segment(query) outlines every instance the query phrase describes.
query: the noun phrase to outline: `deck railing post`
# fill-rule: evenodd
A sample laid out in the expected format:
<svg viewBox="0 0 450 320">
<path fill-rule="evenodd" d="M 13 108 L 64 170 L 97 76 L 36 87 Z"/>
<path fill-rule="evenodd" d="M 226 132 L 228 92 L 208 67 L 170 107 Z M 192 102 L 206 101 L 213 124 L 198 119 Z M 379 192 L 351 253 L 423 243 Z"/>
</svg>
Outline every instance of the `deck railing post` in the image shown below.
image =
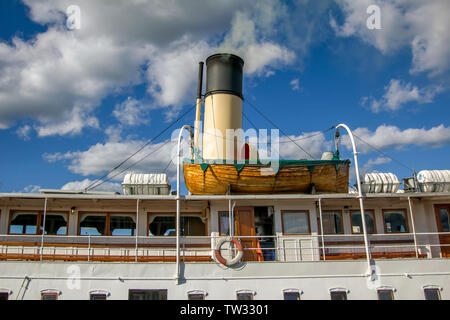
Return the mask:
<svg viewBox="0 0 450 320">
<path fill-rule="evenodd" d="M 419 256 L 418 251 L 417 238 L 415 228 L 415 223 L 414 219 L 413 208 L 412 204 L 411 197 L 408 197 L 409 208 L 411 220 L 412 228 L 413 233 L 415 250 L 416 258 L 420 257 Z"/>
<path fill-rule="evenodd" d="M 40 261 L 44 260 L 43 259 L 43 251 L 44 243 L 45 225 L 46 220 L 47 204 L 47 197 L 45 197 L 44 204 L 44 209 L 43 224 L 43 228 L 41 238 L 40 258 Z"/>
<path fill-rule="evenodd" d="M 188 125 L 184 125 L 180 130 L 178 138 L 177 151 L 177 178 L 176 211 L 176 270 L 175 279 L 177 284 L 181 283 L 180 282 L 180 168 L 181 148 L 181 144 L 182 134 L 184 129 L 191 129 L 192 127 Z"/>
<path fill-rule="evenodd" d="M 368 236 L 365 218 L 365 214 L 363 202 L 363 197 L 361 185 L 359 169 L 357 153 L 356 147 L 353 135 L 350 129 L 347 125 L 343 124 L 336 125 L 336 136 L 338 137 L 339 128 L 341 127 L 346 130 L 350 138 L 353 150 L 355 165 L 356 176 L 358 189 L 358 196 L 360 207 L 362 224 L 363 230 L 364 240 L 366 255 L 369 270 L 371 273 L 371 257 L 370 253 Z"/>
<path fill-rule="evenodd" d="M 136 208 L 136 224 L 135 239 L 136 243 L 135 250 L 135 262 L 138 262 L 138 235 L 139 217 L 139 199 L 137 199 Z"/>
<path fill-rule="evenodd" d="M 92 236 L 88 235 L 88 262 L 90 261 L 90 257 L 91 245 L 91 237 Z"/>
<path fill-rule="evenodd" d="M 319 212 L 320 222 L 321 233 L 322 243 L 322 250 L 324 262 L 326 259 L 325 246 L 324 237 L 323 226 L 322 213 L 321 198 L 319 198 L 318 201 Z"/>
</svg>

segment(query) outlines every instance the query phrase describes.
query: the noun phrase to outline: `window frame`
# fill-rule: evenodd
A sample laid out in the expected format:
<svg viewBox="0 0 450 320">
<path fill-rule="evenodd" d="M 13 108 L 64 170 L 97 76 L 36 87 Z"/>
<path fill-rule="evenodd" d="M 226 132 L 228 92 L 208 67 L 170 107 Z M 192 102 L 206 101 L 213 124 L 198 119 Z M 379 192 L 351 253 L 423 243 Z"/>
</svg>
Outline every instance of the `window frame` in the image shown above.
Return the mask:
<svg viewBox="0 0 450 320">
<path fill-rule="evenodd" d="M 166 297 L 166 299 L 157 300 L 153 300 L 151 299 L 145 301 L 161 301 L 168 300 L 168 289 L 128 289 L 128 300 L 133 300 L 129 298 L 132 291 L 161 291 L 165 291 Z"/>
<path fill-rule="evenodd" d="M 323 224 L 323 218 L 324 214 L 329 213 L 339 213 L 340 217 L 340 219 L 341 233 L 324 233 L 324 236 L 331 235 L 343 235 L 345 234 L 343 216 L 343 210 L 337 209 L 338 210 L 328 209 L 326 210 L 322 210 L 322 226 Z M 319 235 L 321 231 L 319 229 Z M 320 220 L 320 216 L 319 214 L 319 218 Z"/>
<path fill-rule="evenodd" d="M 334 300 L 332 298 L 332 294 L 335 293 L 344 293 L 345 295 L 345 300 L 348 300 L 348 295 L 350 292 L 351 291 L 345 288 L 331 288 L 330 290 L 329 288 L 330 300 Z M 338 301 L 337 299 L 336 301 Z"/>
<path fill-rule="evenodd" d="M 434 204 L 435 215 L 437 226 L 437 230 L 442 230 L 442 223 L 440 217 L 440 209 L 442 209 L 443 208 L 448 210 L 450 216 L 450 204 Z"/>
<path fill-rule="evenodd" d="M 393 288 L 387 287 L 379 287 L 381 288 L 377 288 L 377 297 L 379 301 L 384 300 L 388 301 L 393 300 L 391 301 L 395 300 L 394 292 L 397 291 Z M 389 292 L 392 298 L 393 299 L 387 299 L 389 300 L 384 299 L 380 299 L 380 292 Z"/>
<path fill-rule="evenodd" d="M 149 237 L 158 237 L 153 235 L 149 235 L 150 229 L 150 222 L 149 224 L 150 218 L 149 220 L 150 215 L 163 216 L 173 216 L 176 220 L 176 212 L 147 212 L 146 232 L 146 236 Z M 208 237 L 208 219 L 203 219 L 203 213 L 201 212 L 180 212 L 180 217 L 185 215 L 197 217 L 201 219 L 205 226 L 205 236 L 203 237 Z M 168 237 L 166 236 L 158 236 L 161 237 Z M 194 236 L 197 237 L 201 237 L 199 236 Z M 186 236 L 184 237 L 188 237 L 190 236 Z"/>
<path fill-rule="evenodd" d="M 408 234 L 410 231 L 408 213 L 407 209 L 403 208 L 397 209 L 398 208 L 394 208 L 392 209 L 382 209 L 383 223 L 384 234 Z M 387 232 L 386 225 L 386 221 L 385 216 L 386 212 L 390 212 L 388 211 L 394 211 L 403 212 L 405 216 L 406 226 L 406 231 L 404 232 Z"/>
<path fill-rule="evenodd" d="M 375 211 L 374 209 L 365 209 L 365 214 L 370 214 L 371 212 L 374 225 L 374 232 L 366 232 L 369 234 L 377 234 L 376 216 Z M 360 233 L 353 232 L 353 222 L 352 217 L 353 213 L 360 213 L 360 210 L 350 210 L 350 225 L 352 234 L 358 235 L 363 234 L 363 233 L 362 229 Z"/>
<path fill-rule="evenodd" d="M 311 223 L 310 212 L 311 211 L 302 209 L 303 210 L 281 210 L 281 220 L 282 230 L 282 234 L 288 236 L 296 236 L 311 235 Z M 308 233 L 285 233 L 284 216 L 285 213 L 305 213 L 307 217 L 308 227 Z"/>
<path fill-rule="evenodd" d="M 117 238 L 124 237 L 136 237 L 136 233 L 138 232 L 137 217 L 137 216 L 136 212 L 110 212 L 90 211 L 79 211 L 78 213 L 77 230 L 77 236 L 80 236 L 89 237 L 89 235 L 81 235 L 80 232 L 81 234 L 80 224 L 81 216 L 85 214 L 92 214 L 105 215 L 106 217 L 105 224 L 105 234 L 96 236 L 97 237 L 119 237 Z M 110 224 L 110 215 L 135 215 L 136 217 L 136 223 L 135 234 L 130 236 L 124 236 L 114 235 L 116 236 L 111 235 Z"/>
<path fill-rule="evenodd" d="M 45 289 L 40 291 L 41 295 L 41 300 L 48 300 L 43 298 L 46 296 L 55 296 L 56 298 L 55 300 L 59 300 L 59 296 L 63 293 L 61 291 L 54 289 Z M 47 299 L 49 300 L 53 300 L 54 299 Z"/>
<path fill-rule="evenodd" d="M 41 230 L 41 221 L 43 218 L 44 214 L 44 210 L 19 210 L 15 209 L 9 211 L 8 224 L 8 235 L 30 236 L 37 235 L 42 235 Z M 30 213 L 37 214 L 36 227 L 36 233 L 34 234 L 23 234 L 11 233 L 11 227 L 12 217 L 15 213 Z M 70 212 L 65 210 L 57 211 L 53 210 L 49 211 L 47 210 L 45 215 L 54 213 L 55 214 L 65 214 L 67 218 L 66 230 L 66 234 L 56 235 L 50 235 L 53 236 L 67 236 L 69 231 L 70 221 Z M 49 235 L 44 235 L 47 236 L 51 236 Z"/>
<path fill-rule="evenodd" d="M 0 291 L 0 295 L 3 294 L 7 296 L 7 298 L 3 300 L 10 300 L 10 295 L 11 297 L 12 291 L 10 290 L 1 288 Z"/>
<path fill-rule="evenodd" d="M 240 294 L 245 295 L 251 295 L 251 299 L 248 301 L 253 301 L 256 294 L 257 293 L 253 290 L 245 289 L 235 290 L 236 298 L 236 300 L 246 301 L 244 300 L 238 299 L 238 297 Z"/>
<path fill-rule="evenodd" d="M 285 298 L 285 294 L 288 293 L 288 294 L 290 293 L 294 293 L 298 295 L 298 299 L 296 300 L 301 300 L 301 296 L 303 293 L 304 292 L 298 289 L 292 288 L 288 288 L 290 289 L 283 289 L 282 292 L 283 296 L 283 300 L 287 300 Z"/>
<path fill-rule="evenodd" d="M 204 298 L 201 300 L 206 300 L 206 298 L 207 294 L 205 290 L 191 290 L 187 292 L 188 300 L 192 300 L 188 298 L 192 295 L 195 295 L 200 296 L 200 295 Z"/>
<path fill-rule="evenodd" d="M 110 295 L 110 293 L 108 291 L 104 290 L 93 290 L 89 291 L 89 300 L 96 300 L 91 298 L 93 297 L 91 296 L 103 296 L 106 298 L 103 300 L 108 300 L 108 298 Z"/>
<path fill-rule="evenodd" d="M 438 293 L 439 300 L 442 300 L 441 290 L 442 292 L 443 288 L 442 287 L 434 285 L 427 285 L 422 287 L 424 295 L 424 299 L 428 301 L 434 301 L 430 299 L 426 299 L 426 293 L 425 295 L 426 290 L 436 290 Z"/>
</svg>

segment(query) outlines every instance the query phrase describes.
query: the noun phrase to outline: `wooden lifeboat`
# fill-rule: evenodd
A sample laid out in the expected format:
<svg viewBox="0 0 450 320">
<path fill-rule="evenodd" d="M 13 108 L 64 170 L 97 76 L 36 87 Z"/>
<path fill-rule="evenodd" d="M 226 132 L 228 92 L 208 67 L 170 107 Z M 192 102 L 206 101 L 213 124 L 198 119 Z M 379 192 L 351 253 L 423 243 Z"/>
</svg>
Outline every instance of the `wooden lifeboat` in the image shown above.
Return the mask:
<svg viewBox="0 0 450 320">
<path fill-rule="evenodd" d="M 232 194 L 266 194 L 289 193 L 348 193 L 349 171 L 350 160 L 280 160 L 276 173 L 271 165 L 259 163 L 253 164 L 247 160 L 242 164 L 235 161 L 233 164 L 203 163 L 196 163 L 192 160 L 185 159 L 183 164 L 185 183 L 188 190 L 195 195 L 227 194 L 229 187 Z"/>
</svg>

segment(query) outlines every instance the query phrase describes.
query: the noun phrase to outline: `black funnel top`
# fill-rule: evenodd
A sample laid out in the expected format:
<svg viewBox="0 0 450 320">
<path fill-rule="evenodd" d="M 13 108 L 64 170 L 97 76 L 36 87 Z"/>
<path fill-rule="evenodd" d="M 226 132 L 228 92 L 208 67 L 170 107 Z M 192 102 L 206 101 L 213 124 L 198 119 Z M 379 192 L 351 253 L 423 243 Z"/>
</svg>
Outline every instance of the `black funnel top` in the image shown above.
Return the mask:
<svg viewBox="0 0 450 320">
<path fill-rule="evenodd" d="M 243 99 L 242 91 L 243 69 L 244 62 L 243 59 L 233 54 L 223 53 L 215 54 L 206 59 L 207 72 L 206 87 L 206 91 L 205 96 L 216 93 L 227 93 L 239 96 Z"/>
</svg>

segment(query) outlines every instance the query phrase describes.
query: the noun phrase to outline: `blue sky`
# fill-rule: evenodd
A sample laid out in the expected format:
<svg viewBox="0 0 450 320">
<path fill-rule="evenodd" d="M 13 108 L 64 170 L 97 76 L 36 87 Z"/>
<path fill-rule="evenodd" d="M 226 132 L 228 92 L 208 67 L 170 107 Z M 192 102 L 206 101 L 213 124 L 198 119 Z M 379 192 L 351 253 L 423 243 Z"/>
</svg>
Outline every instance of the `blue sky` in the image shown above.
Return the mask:
<svg viewBox="0 0 450 320">
<path fill-rule="evenodd" d="M 293 1 L 283 4 L 269 0 L 254 2 L 230 1 L 176 1 L 170 2 L 146 1 L 133 5 L 126 1 L 5 0 L 0 3 L 0 141 L 4 151 L 1 159 L 0 192 L 35 192 L 39 189 L 80 189 L 100 177 L 194 105 L 198 62 L 219 51 L 232 51 L 245 59 L 244 96 L 293 138 L 301 138 L 343 122 L 350 126 L 358 136 L 411 169 L 449 169 L 450 145 L 449 71 L 450 67 L 449 2 L 445 0 L 419 1 L 392 0 L 386 1 Z M 395 173 L 400 179 L 411 175 L 410 170 L 357 141 L 363 172 L 378 171 Z M 175 166 L 170 163 L 173 151 L 172 144 L 167 144 L 161 150 L 131 169 L 137 172 L 162 172 L 166 167 L 174 187 Z M 333 131 L 298 143 L 319 159 L 321 152 L 332 150 Z M 68 30 L 66 10 L 72 4 L 79 5 L 81 16 L 81 29 Z M 380 7 L 381 29 L 367 29 L 367 8 L 374 3 Z M 280 154 L 283 158 L 298 159 L 307 157 L 293 144 L 283 144 Z M 272 127 L 245 103 L 244 112 L 259 129 Z M 172 136 L 170 130 L 134 157 L 130 163 L 157 148 Z M 121 174 L 101 186 L 101 190 L 120 190 Z M 345 158 L 353 158 L 348 143 L 344 138 L 340 154 Z M 193 124 L 194 113 L 190 112 L 179 124 Z M 251 126 L 244 119 L 244 129 Z"/>
</svg>

